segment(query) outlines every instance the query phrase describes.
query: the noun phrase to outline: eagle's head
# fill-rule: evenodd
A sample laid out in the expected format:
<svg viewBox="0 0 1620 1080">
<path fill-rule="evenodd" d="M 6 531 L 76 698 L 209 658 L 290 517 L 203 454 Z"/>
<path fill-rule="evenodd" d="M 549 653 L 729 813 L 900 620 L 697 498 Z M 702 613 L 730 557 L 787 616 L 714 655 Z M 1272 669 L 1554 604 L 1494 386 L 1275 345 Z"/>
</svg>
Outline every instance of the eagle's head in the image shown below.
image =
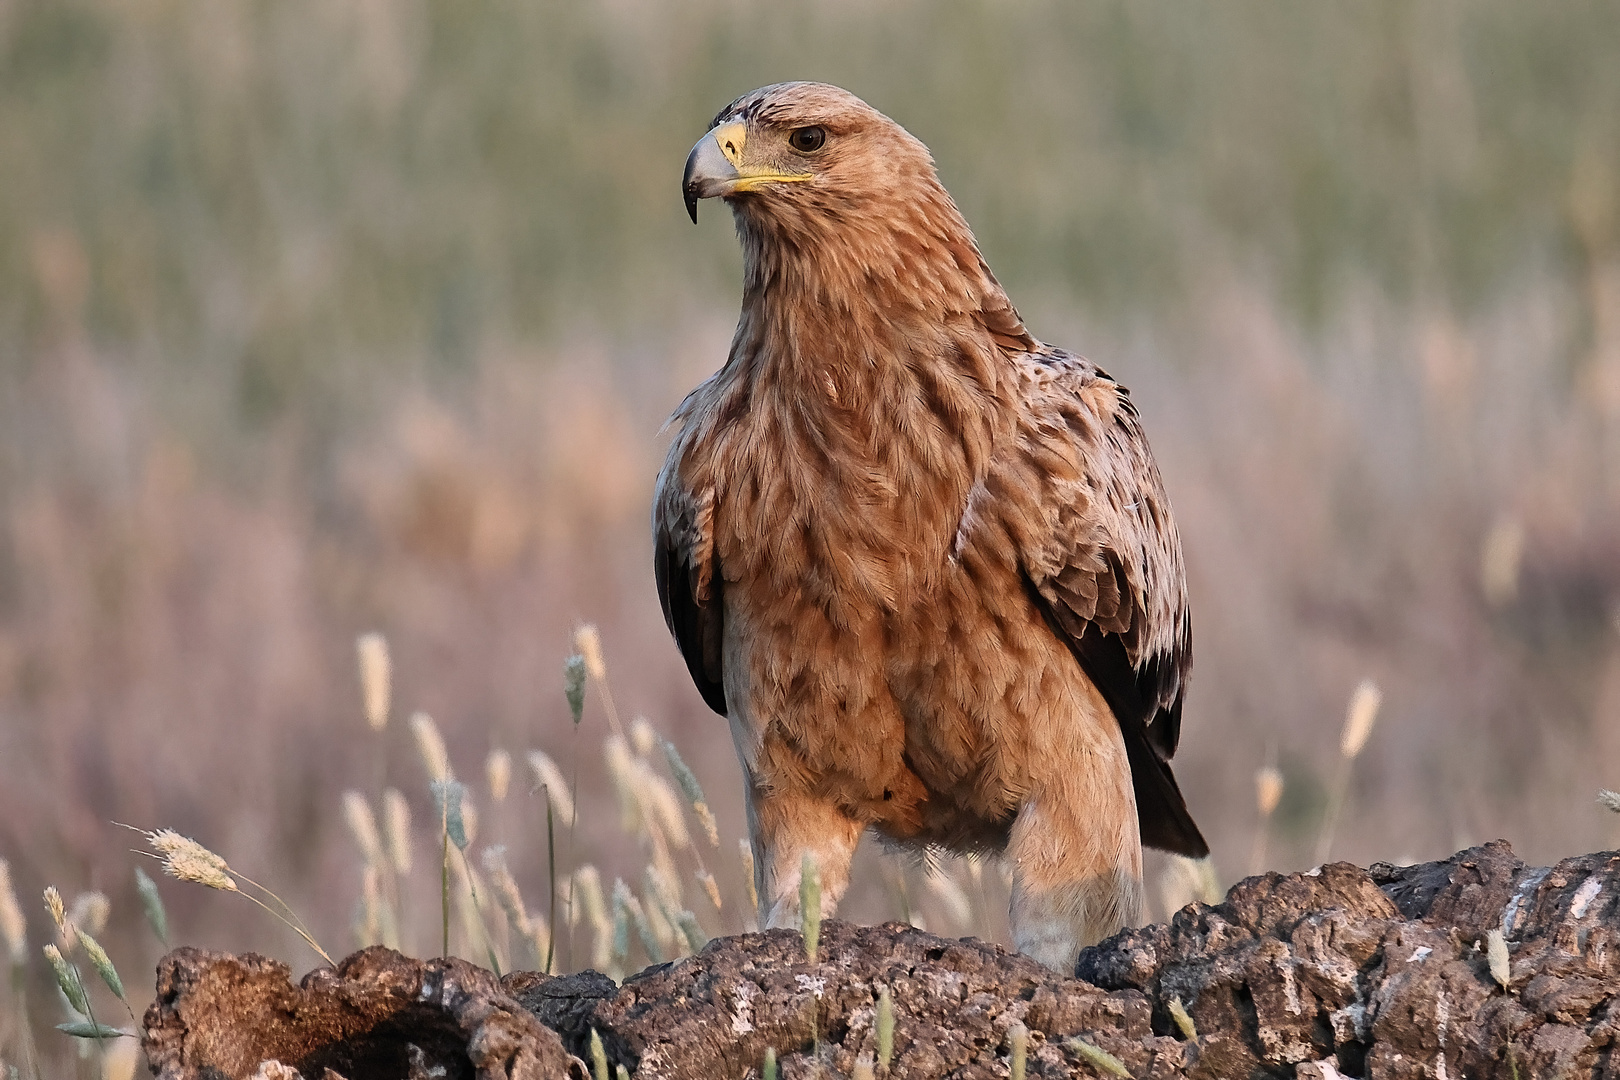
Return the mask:
<svg viewBox="0 0 1620 1080">
<path fill-rule="evenodd" d="M 683 197 L 695 223 L 699 199 L 721 196 L 736 210 L 740 224 L 789 233 L 821 224 L 848 224 L 870 216 L 893 214 L 924 196 L 944 197 L 928 149 L 898 124 L 847 91 L 822 83 L 790 82 L 764 87 L 741 97 L 722 110 L 688 156 L 683 181 Z"/>
<path fill-rule="evenodd" d="M 987 266 L 964 219 L 940 182 L 927 147 L 898 124 L 846 90 L 825 83 L 789 82 L 764 87 L 741 97 L 722 110 L 688 156 L 683 179 L 683 197 L 695 223 L 698 200 L 720 196 L 733 208 L 744 251 L 745 303 L 792 303 L 807 311 L 820 303 L 833 303 L 846 313 L 863 307 L 891 322 L 912 310 L 924 324 L 937 325 L 951 312 L 969 315 L 1010 348 L 1029 348 L 1032 342 Z"/>
</svg>

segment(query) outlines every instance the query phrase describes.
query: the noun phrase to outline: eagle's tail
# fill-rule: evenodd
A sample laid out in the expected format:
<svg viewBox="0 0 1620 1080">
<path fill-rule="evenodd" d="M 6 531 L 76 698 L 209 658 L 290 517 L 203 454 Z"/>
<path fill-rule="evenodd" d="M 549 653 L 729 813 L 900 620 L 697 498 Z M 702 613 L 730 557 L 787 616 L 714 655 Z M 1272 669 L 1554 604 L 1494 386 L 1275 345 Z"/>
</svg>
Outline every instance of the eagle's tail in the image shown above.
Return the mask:
<svg viewBox="0 0 1620 1080">
<path fill-rule="evenodd" d="M 1147 730 L 1141 723 L 1124 721 L 1121 725 L 1130 765 L 1142 844 L 1193 858 L 1203 858 L 1209 854 L 1209 847 L 1189 812 L 1170 766 L 1149 742 Z M 1161 723 L 1168 718 L 1160 717 L 1154 722 Z"/>
</svg>

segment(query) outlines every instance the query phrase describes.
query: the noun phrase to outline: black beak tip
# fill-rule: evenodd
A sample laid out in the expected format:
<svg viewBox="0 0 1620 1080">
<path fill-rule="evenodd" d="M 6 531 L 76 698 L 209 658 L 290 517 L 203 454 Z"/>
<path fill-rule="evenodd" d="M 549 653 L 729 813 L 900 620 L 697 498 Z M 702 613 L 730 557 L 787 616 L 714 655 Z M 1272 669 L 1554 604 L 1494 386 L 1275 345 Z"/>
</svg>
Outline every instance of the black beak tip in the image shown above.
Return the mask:
<svg viewBox="0 0 1620 1080">
<path fill-rule="evenodd" d="M 698 204 L 699 198 L 697 193 L 693 187 L 687 187 L 684 192 L 684 200 L 686 209 L 694 225 L 698 222 Z"/>
</svg>

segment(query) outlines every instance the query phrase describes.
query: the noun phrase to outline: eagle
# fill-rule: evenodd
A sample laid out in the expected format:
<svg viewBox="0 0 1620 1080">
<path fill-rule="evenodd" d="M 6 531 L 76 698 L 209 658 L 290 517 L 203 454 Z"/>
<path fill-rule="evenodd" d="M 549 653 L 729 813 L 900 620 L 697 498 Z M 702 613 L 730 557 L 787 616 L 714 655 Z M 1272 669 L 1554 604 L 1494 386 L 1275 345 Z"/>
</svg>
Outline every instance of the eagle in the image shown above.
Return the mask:
<svg viewBox="0 0 1620 1080">
<path fill-rule="evenodd" d="M 762 87 L 725 106 L 690 153 L 681 184 L 694 224 L 699 200 L 719 196 L 732 208 L 744 258 L 741 314 L 725 364 L 679 405 L 653 505 L 655 579 L 664 615 L 702 699 L 728 721 L 741 764 L 761 925 L 798 926 L 801 869 L 808 855 L 820 873 L 823 917 L 835 911 L 859 837 L 869 830 L 899 848 L 1004 855 L 1012 871 L 1010 926 L 1018 950 L 1052 967 L 1072 972 L 1079 950 L 1141 920 L 1143 844 L 1197 858 L 1209 852 L 1171 773 L 1191 661 L 1191 626 L 1180 542 L 1163 484 L 1128 391 L 1093 362 L 1037 340 L 1022 323 L 918 138 L 850 92 L 824 83 L 792 82 Z"/>
</svg>

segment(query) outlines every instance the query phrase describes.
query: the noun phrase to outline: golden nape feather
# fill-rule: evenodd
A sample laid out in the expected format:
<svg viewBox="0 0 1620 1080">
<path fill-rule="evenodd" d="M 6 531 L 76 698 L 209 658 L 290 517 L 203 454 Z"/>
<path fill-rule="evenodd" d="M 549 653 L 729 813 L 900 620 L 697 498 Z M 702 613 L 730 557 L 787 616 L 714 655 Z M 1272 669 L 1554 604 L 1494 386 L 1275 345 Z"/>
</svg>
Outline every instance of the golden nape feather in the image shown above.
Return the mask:
<svg viewBox="0 0 1620 1080">
<path fill-rule="evenodd" d="M 700 200 L 719 196 L 731 206 L 744 250 L 745 289 L 738 327 L 725 365 L 685 400 L 654 500 L 655 571 L 664 612 L 704 700 L 728 719 L 748 784 L 748 813 L 762 923 L 797 924 L 801 859 L 809 853 L 820 865 L 823 914 L 831 914 L 847 885 L 850 856 L 865 829 L 902 843 L 1005 854 L 1013 869 L 1012 930 L 1019 949 L 1052 966 L 1071 970 L 1078 951 L 1140 918 L 1142 843 L 1197 857 L 1208 852 L 1170 772 L 1192 650 L 1180 544 L 1163 486 L 1127 391 L 1091 362 L 1040 343 L 1026 330 L 917 139 L 859 99 L 833 86 L 794 82 L 759 89 L 724 108 L 691 153 L 682 185 L 694 220 Z"/>
</svg>

